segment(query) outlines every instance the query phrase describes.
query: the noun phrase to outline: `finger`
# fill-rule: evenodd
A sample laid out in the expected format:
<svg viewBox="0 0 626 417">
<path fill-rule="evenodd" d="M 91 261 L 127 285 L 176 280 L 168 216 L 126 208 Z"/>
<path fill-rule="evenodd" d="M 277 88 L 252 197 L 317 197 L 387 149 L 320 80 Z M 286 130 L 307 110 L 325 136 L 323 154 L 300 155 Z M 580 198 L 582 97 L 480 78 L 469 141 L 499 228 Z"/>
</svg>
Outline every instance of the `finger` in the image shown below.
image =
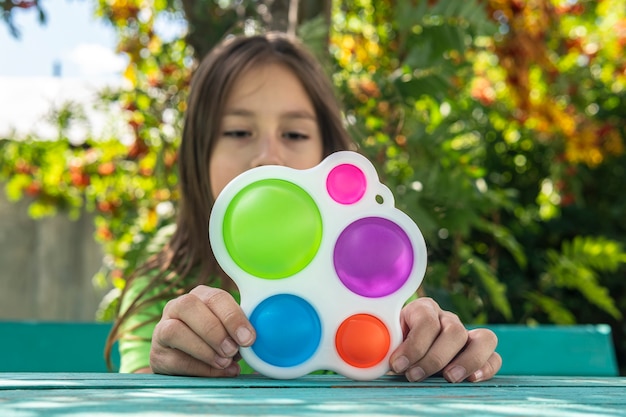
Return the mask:
<svg viewBox="0 0 626 417">
<path fill-rule="evenodd" d="M 417 300 L 403 308 L 400 315 L 400 319 L 404 335 L 404 340 L 392 354 L 390 360 L 392 369 L 397 373 L 403 373 L 414 363 L 424 356 L 439 333 L 439 321 L 438 314 L 430 304 Z M 415 329 L 422 329 L 421 334 L 417 334 Z"/>
<path fill-rule="evenodd" d="M 199 297 L 211 310 L 218 318 L 227 332 L 239 346 L 250 346 L 254 341 L 256 336 L 254 329 L 239 305 L 229 293 L 220 289 L 203 286 L 198 286 L 189 293 Z"/>
<path fill-rule="evenodd" d="M 254 330 L 240 307 L 229 293 L 220 289 L 203 286 L 198 286 L 189 293 L 169 302 L 165 307 L 164 316 L 181 320 L 197 334 L 222 357 L 232 357 L 237 353 L 239 346 L 248 346 L 252 344 L 255 338 Z"/>
<path fill-rule="evenodd" d="M 432 305 L 422 301 L 416 300 L 403 308 L 400 314 L 400 320 L 404 335 L 404 340 L 392 354 L 389 360 L 392 370 L 399 374 L 406 372 L 412 365 L 424 356 L 435 339 L 439 331 L 439 321 L 437 314 Z M 424 329 L 419 338 L 414 329 Z"/>
<path fill-rule="evenodd" d="M 484 377 L 490 378 L 501 368 L 498 364 L 499 355 L 493 356 L 497 343 L 497 337 L 491 330 L 485 329 L 475 329 L 468 332 L 468 337 L 467 342 L 463 350 L 447 365 L 443 371 L 443 375 L 449 382 L 459 382 L 478 372 L 473 378 Z"/>
<path fill-rule="evenodd" d="M 425 355 L 436 338 L 440 330 L 439 323 L 438 314 L 435 307 L 432 303 L 423 299 L 419 299 L 412 302 L 403 308 L 401 312 L 401 323 L 404 335 L 404 340 L 392 354 L 390 358 L 391 369 L 395 372 L 399 374 L 406 372 L 411 366 Z"/>
<path fill-rule="evenodd" d="M 493 352 L 486 364 L 482 367 L 470 375 L 467 380 L 471 382 L 476 382 L 485 381 L 490 379 L 494 377 L 500 369 L 502 365 L 502 358 L 497 352 Z"/>
<path fill-rule="evenodd" d="M 467 339 L 467 331 L 457 316 L 452 313 L 444 311 L 431 299 L 423 298 L 415 301 L 403 309 L 403 323 L 407 331 L 405 340 L 391 356 L 392 369 L 398 373 L 404 373 L 409 381 L 419 381 L 439 371 L 451 361 L 465 344 Z"/>
<path fill-rule="evenodd" d="M 467 331 L 457 316 L 451 313 L 442 311 L 439 317 L 441 331 L 424 356 L 411 365 L 411 367 L 404 373 L 409 381 L 419 381 L 440 371 L 453 360 L 460 350 L 465 346 L 467 339 Z"/>
<path fill-rule="evenodd" d="M 217 352 L 183 322 L 177 319 L 167 318 L 160 321 L 155 328 L 152 339 L 151 358 L 154 353 L 156 359 L 167 361 L 170 367 L 174 365 L 169 358 L 171 354 L 175 358 L 177 352 L 181 352 L 188 357 L 204 363 L 218 369 L 223 369 L 231 365 L 232 361 L 232 357 L 222 356 Z"/>
<path fill-rule="evenodd" d="M 201 299 L 190 293 L 181 296 L 167 303 L 159 326 L 168 331 L 162 338 L 162 344 L 169 343 L 171 348 L 174 344 L 179 348 L 187 353 L 200 359 L 207 356 L 202 353 L 210 347 L 217 355 L 227 358 L 234 356 L 238 348 L 234 342 L 229 342 L 227 332 L 217 316 L 213 312 Z M 181 327 L 187 328 L 190 332 L 184 332 Z M 167 320 L 174 320 L 172 323 Z"/>
<path fill-rule="evenodd" d="M 234 377 L 239 375 L 240 371 L 240 367 L 237 362 L 232 362 L 229 366 L 223 369 L 218 369 L 179 350 L 160 347 L 156 347 L 151 350 L 150 359 L 150 364 L 154 373 L 171 375 L 190 376 L 217 377 Z"/>
</svg>

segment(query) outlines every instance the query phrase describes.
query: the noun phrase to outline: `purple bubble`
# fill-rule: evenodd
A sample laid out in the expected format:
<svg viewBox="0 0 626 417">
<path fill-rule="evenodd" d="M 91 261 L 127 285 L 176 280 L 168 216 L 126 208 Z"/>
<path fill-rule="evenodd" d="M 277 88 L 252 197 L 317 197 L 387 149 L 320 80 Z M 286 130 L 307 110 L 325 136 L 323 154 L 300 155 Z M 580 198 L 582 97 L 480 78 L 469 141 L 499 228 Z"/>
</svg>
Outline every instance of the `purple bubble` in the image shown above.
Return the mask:
<svg viewBox="0 0 626 417">
<path fill-rule="evenodd" d="M 393 293 L 402 287 L 409 277 L 413 267 L 414 260 L 412 243 L 403 228 L 392 221 L 377 217 L 367 217 L 354 222 L 344 229 L 337 241 L 334 252 L 334 261 L 335 269 L 340 279 L 346 287 L 355 293 L 363 296 L 373 298 L 386 296 Z"/>
</svg>

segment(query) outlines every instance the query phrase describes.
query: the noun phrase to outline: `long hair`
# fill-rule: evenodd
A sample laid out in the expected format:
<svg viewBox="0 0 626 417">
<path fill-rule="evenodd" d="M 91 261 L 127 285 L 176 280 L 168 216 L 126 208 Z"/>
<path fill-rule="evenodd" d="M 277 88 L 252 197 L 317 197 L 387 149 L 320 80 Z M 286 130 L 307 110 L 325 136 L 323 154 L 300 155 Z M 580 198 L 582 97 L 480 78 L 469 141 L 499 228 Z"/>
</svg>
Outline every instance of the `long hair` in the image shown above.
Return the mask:
<svg viewBox="0 0 626 417">
<path fill-rule="evenodd" d="M 279 33 L 268 33 L 263 35 L 234 37 L 228 38 L 216 47 L 203 59 L 193 74 L 179 153 L 179 177 L 180 197 L 175 232 L 162 250 L 149 259 L 129 277 L 120 299 L 124 297 L 133 280 L 153 272 L 147 286 L 132 300 L 124 311 L 119 311 L 105 348 L 105 354 L 110 367 L 110 354 L 113 343 L 123 336 L 122 326 L 127 319 L 147 304 L 169 299 L 184 293 L 201 284 L 215 284 L 221 271 L 213 255 L 208 237 L 208 221 L 215 197 L 211 192 L 208 164 L 215 140 L 218 136 L 225 103 L 235 83 L 245 72 L 269 64 L 280 64 L 290 69 L 304 87 L 314 107 L 323 143 L 324 157 L 335 151 L 350 149 L 354 146 L 344 126 L 341 110 L 329 78 L 317 60 L 295 38 Z M 160 288 L 156 296 L 145 297 L 156 288 Z M 154 317 L 151 321 L 158 321 L 159 317 Z"/>
</svg>

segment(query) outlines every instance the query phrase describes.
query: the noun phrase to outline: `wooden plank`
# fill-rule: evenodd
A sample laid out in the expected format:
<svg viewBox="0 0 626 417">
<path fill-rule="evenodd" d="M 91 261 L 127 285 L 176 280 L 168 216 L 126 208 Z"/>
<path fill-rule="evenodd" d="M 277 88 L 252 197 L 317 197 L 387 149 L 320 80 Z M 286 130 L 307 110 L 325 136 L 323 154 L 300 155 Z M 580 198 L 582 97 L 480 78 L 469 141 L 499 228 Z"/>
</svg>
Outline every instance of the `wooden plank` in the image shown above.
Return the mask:
<svg viewBox="0 0 626 417">
<path fill-rule="evenodd" d="M 618 374 L 617 363 L 609 325 L 560 326 L 544 325 L 535 327 L 512 325 L 489 325 L 499 338 L 498 352 L 503 356 L 503 367 L 498 375 L 603 376 L 614 376 Z M 0 345 L 0 372 L 107 372 L 103 354 L 104 343 L 110 328 L 110 324 L 89 322 L 58 322 L 0 321 L 0 334 L 10 335 Z M 119 364 L 119 352 L 113 349 L 113 364 Z"/>
<path fill-rule="evenodd" d="M 356 383 L 349 381 L 344 385 L 337 386 L 338 377 L 306 377 L 304 382 L 325 383 L 326 387 L 302 386 L 300 380 L 277 382 L 264 378 L 215 379 L 156 377 L 119 379 L 133 382 L 133 386 L 106 389 L 96 388 L 17 389 L 0 391 L 0 415 L 7 417 L 30 415 L 117 416 L 124 415 L 160 417 L 199 415 L 283 416 L 352 415 L 366 416 L 409 415 L 478 415 L 482 416 L 523 415 L 576 416 L 599 415 L 614 416 L 623 415 L 626 409 L 625 378 L 620 378 L 541 378 L 537 382 L 532 378 L 510 377 L 483 384 L 450 384 L 438 379 L 416 384 L 407 383 L 399 384 L 392 377 L 389 386 L 379 383 Z M 80 376 L 67 376 L 63 378 L 55 374 L 50 380 L 81 381 Z M 161 387 L 152 387 L 143 383 L 154 380 L 169 383 Z M 99 383 L 94 375 L 89 375 L 82 382 Z M 190 385 L 186 387 L 168 385 L 177 381 Z M 249 386 L 230 384 L 247 380 Z M 22 375 L 12 375 L 14 381 L 26 377 Z"/>
<path fill-rule="evenodd" d="M 430 378 L 420 383 L 410 383 L 400 376 L 385 376 L 373 381 L 354 381 L 338 375 L 308 375 L 294 380 L 277 380 L 258 375 L 242 375 L 236 378 L 209 378 L 187 377 L 146 374 L 84 373 L 0 373 L 0 390 L 21 389 L 57 389 L 61 387 L 76 389 L 111 389 L 135 387 L 156 388 L 186 388 L 215 389 L 230 388 L 237 389 L 260 388 L 266 389 L 273 388 L 281 389 L 308 388 L 411 388 L 415 387 L 426 388 L 447 388 L 451 386 L 466 386 L 471 389 L 480 389 L 488 387 L 523 387 L 594 387 L 613 386 L 626 389 L 626 378 L 600 377 L 571 378 L 567 377 L 549 377 L 497 376 L 491 380 L 478 383 L 470 383 L 450 384 L 442 378 Z"/>
<path fill-rule="evenodd" d="M 618 369 L 614 345 L 611 334 L 611 328 L 607 324 L 562 326 L 558 325 L 545 325 L 531 326 L 506 324 L 483 326 L 494 330 L 499 340 L 497 350 L 503 358 L 503 363 L 500 375 L 598 376 L 618 376 Z"/>
<path fill-rule="evenodd" d="M 110 288 L 94 288 L 92 278 L 102 265 L 102 247 L 93 239 L 94 231 L 93 214 L 84 212 L 77 220 L 70 219 L 66 213 L 44 219 L 32 219 L 28 214 L 28 205 L 33 201 L 28 197 L 17 202 L 9 202 L 4 192 L 0 192 L 0 245 L 3 249 L 0 253 L 0 280 L 2 287 L 0 294 L 0 318 L 14 320 L 49 320 L 88 321 L 94 320 L 98 304 Z M 0 183 L 3 190 L 5 183 Z"/>
<path fill-rule="evenodd" d="M 0 334 L 7 335 L 0 344 L 0 372 L 107 372 L 104 356 L 104 346 L 111 324 L 106 323 L 80 322 L 0 321 Z M 114 364 L 119 364 L 119 354 L 116 347 L 112 355 Z"/>
</svg>

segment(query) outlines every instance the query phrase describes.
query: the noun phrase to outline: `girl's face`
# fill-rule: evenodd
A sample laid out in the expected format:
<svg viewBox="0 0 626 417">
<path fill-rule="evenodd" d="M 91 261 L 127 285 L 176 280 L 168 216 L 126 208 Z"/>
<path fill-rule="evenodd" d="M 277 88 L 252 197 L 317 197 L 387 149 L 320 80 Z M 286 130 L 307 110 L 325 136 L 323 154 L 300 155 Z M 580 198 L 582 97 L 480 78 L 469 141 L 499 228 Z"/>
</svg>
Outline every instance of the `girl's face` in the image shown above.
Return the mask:
<svg viewBox="0 0 626 417">
<path fill-rule="evenodd" d="M 277 64 L 268 64 L 243 73 L 235 83 L 225 106 L 219 134 L 216 139 L 209 163 L 209 171 L 212 192 L 215 198 L 231 180 L 248 169 L 264 165 L 280 165 L 298 169 L 309 169 L 321 162 L 323 155 L 323 144 L 314 108 L 307 94 L 297 77 L 287 67 Z"/>
</svg>

